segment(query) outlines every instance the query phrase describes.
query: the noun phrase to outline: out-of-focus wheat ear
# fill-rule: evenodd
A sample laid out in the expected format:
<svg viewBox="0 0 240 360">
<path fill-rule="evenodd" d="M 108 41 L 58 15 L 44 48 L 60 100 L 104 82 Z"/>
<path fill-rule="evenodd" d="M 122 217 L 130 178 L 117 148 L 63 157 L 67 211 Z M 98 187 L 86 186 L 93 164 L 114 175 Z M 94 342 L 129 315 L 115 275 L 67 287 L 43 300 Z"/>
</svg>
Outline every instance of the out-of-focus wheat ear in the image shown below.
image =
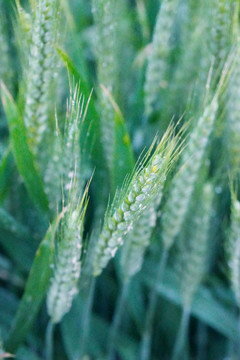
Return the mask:
<svg viewBox="0 0 240 360">
<path fill-rule="evenodd" d="M 98 79 L 99 84 L 102 84 L 115 98 L 116 92 L 116 86 L 119 70 L 118 65 L 117 33 L 117 3 L 113 0 L 92 0 L 92 9 L 96 30 L 96 54 Z M 109 167 L 111 166 L 113 153 L 114 125 L 114 111 L 106 93 L 99 90 L 99 96 L 101 124 L 102 140 L 105 154 Z"/>
<path fill-rule="evenodd" d="M 178 138 L 173 136 L 171 128 L 169 129 L 158 146 L 148 162 L 143 168 L 136 171 L 135 172 L 128 186 L 122 190 L 117 199 L 106 213 L 102 230 L 95 248 L 93 261 L 94 275 L 99 275 L 106 266 L 111 258 L 114 257 L 117 250 L 123 243 L 124 238 L 133 228 L 134 224 L 144 212 L 155 203 L 158 196 L 166 179 L 167 172 L 176 158 L 179 151 L 178 142 Z"/>
<path fill-rule="evenodd" d="M 144 87 L 145 95 L 145 112 L 148 117 L 156 110 L 159 110 L 161 101 L 161 94 L 168 86 L 168 76 L 169 64 L 168 59 L 171 48 L 170 41 L 177 10 L 178 0 L 164 0 L 162 3 L 158 13 L 152 41 L 151 50 L 149 54 L 147 70 L 146 71 L 146 78 Z"/>
<path fill-rule="evenodd" d="M 223 65 L 226 60 L 229 53 L 230 48 L 231 44 L 232 21 L 234 10 L 234 6 L 237 4 L 233 1 L 225 0 L 214 0 L 212 3 L 212 8 L 210 25 L 211 26 L 209 35 L 209 44 L 210 52 L 213 57 L 214 61 L 213 65 L 215 70 L 219 70 L 219 67 L 223 66 Z"/>
<path fill-rule="evenodd" d="M 33 151 L 37 154 L 41 143 L 45 138 L 51 127 L 49 119 L 49 107 L 51 103 L 51 93 L 50 89 L 56 72 L 56 60 L 54 47 L 56 39 L 56 32 L 55 28 L 57 23 L 56 4 L 56 0 L 38 0 L 36 6 L 36 10 L 33 14 L 33 20 L 31 32 L 31 45 L 27 63 L 24 69 L 24 74 L 26 82 L 24 121 L 28 130 L 29 141 Z"/>
<path fill-rule="evenodd" d="M 240 308 L 240 203 L 235 192 L 232 189 L 231 193 L 232 193 L 231 201 L 232 199 L 231 206 L 231 222 L 226 243 L 226 250 L 228 257 L 228 262 L 230 271 L 229 273 L 232 286 L 236 299 L 238 305 Z"/>
<path fill-rule="evenodd" d="M 207 271 L 208 267 L 207 263 L 211 239 L 209 234 L 210 222 L 212 215 L 213 189 L 212 185 L 210 183 L 206 183 L 200 193 L 198 194 L 197 201 L 194 201 L 194 212 L 192 213 L 191 224 L 190 238 L 184 240 L 184 249 L 180 255 L 182 258 L 182 268 L 180 277 L 181 279 L 181 290 L 183 301 L 183 307 L 190 307 L 195 293 L 203 278 Z"/>
<path fill-rule="evenodd" d="M 240 168 L 240 130 L 240 105 L 239 101 L 240 89 L 240 62 L 239 58 L 240 54 L 240 45 L 239 22 L 238 11 L 234 24 L 233 34 L 236 45 L 236 55 L 235 60 L 232 71 L 230 75 L 229 80 L 227 94 L 227 105 L 226 103 L 227 111 L 227 119 L 226 123 L 227 137 L 227 144 L 232 171 L 236 175 Z M 237 9 L 240 7 L 238 5 Z"/>
<path fill-rule="evenodd" d="M 203 163 L 209 141 L 209 139 L 214 127 L 214 123 L 218 107 L 218 100 L 216 95 L 205 109 L 202 115 L 198 120 L 195 126 L 189 136 L 188 142 L 182 153 L 181 162 L 181 167 L 180 169 L 173 179 L 169 194 L 167 198 L 162 217 L 162 235 L 164 246 L 167 250 L 171 247 L 177 235 L 180 231 L 186 215 L 199 173 Z"/>
<path fill-rule="evenodd" d="M 59 232 L 58 240 L 56 244 L 56 252 L 55 261 L 53 265 L 53 273 L 47 297 L 47 303 L 48 313 L 51 319 L 52 323 L 56 323 L 60 322 L 63 316 L 70 310 L 73 299 L 78 291 L 78 282 L 80 277 L 81 269 L 82 242 L 85 212 L 87 207 L 88 201 L 87 197 L 89 184 L 87 186 L 81 199 L 77 199 L 77 184 L 73 178 L 73 185 L 69 193 L 68 203 L 66 212 L 61 224 L 61 228 Z"/>
<path fill-rule="evenodd" d="M 183 304 L 183 312 L 182 317 L 173 351 L 172 360 L 180 359 L 186 346 L 188 335 L 188 329 L 191 310 L 191 306 L 194 295 L 207 271 L 208 267 L 207 263 L 209 252 L 211 238 L 209 236 L 210 222 L 212 214 L 213 188 L 211 184 L 207 182 L 197 194 L 192 205 L 192 210 L 188 226 L 190 229 L 185 235 L 189 237 L 182 239 L 183 244 L 179 253 L 179 261 L 181 265 L 178 271 L 181 292 Z"/>
<path fill-rule="evenodd" d="M 0 50 L 0 82 L 3 81 L 7 86 L 9 88 L 13 74 L 11 66 L 10 52 L 9 45 L 9 41 L 7 37 L 6 26 L 4 16 L 1 12 L 0 15 L 0 45 L 1 43 Z M 10 88 L 11 90 L 11 85 Z"/>
</svg>

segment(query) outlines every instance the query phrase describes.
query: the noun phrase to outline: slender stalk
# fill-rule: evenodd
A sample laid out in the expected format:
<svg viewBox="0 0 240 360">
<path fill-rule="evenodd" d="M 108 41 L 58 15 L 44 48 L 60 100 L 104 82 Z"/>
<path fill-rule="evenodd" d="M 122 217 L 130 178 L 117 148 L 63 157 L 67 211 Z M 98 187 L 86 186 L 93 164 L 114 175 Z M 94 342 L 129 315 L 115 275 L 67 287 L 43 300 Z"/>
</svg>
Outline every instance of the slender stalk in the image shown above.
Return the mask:
<svg viewBox="0 0 240 360">
<path fill-rule="evenodd" d="M 173 351 L 172 360 L 176 360 L 183 359 L 183 356 L 182 358 L 184 348 L 187 342 L 188 328 L 190 316 L 190 310 L 188 306 L 185 306 L 183 312 L 180 325 L 177 336 Z"/>
<path fill-rule="evenodd" d="M 46 360 L 53 360 L 53 339 L 54 327 L 54 323 L 50 320 L 49 320 L 46 331 Z"/>
<path fill-rule="evenodd" d="M 140 353 L 140 360 L 146 360 L 150 359 L 151 349 L 151 341 L 152 337 L 153 327 L 154 316 L 157 304 L 158 295 L 156 291 L 155 287 L 154 287 L 151 292 L 150 296 L 149 305 L 146 316 L 144 331 L 141 344 Z M 161 283 L 166 265 L 168 257 L 168 250 L 164 248 L 159 265 L 157 271 L 157 275 L 156 282 L 157 284 Z"/>
<path fill-rule="evenodd" d="M 82 318 L 82 323 L 81 328 L 82 326 L 82 335 L 80 341 L 80 355 L 79 359 L 82 359 L 84 355 L 87 342 L 89 333 L 89 326 L 91 314 L 92 305 L 93 303 L 94 295 L 96 284 L 96 277 L 91 278 L 91 282 L 88 295 L 84 306 L 84 310 Z"/>
<path fill-rule="evenodd" d="M 199 322 L 198 327 L 198 338 L 197 355 L 197 360 L 202 360 L 206 359 L 207 355 L 206 351 L 207 341 L 207 328 L 205 324 L 201 322 Z"/>
<path fill-rule="evenodd" d="M 239 359 L 240 357 L 240 313 L 238 316 L 238 337 L 237 341 L 231 344 L 230 342 L 230 358 L 234 360 Z"/>
<path fill-rule="evenodd" d="M 121 293 L 117 300 L 116 308 L 114 314 L 112 323 L 109 332 L 108 350 L 108 354 L 107 359 L 109 360 L 113 360 L 114 358 L 114 353 L 116 340 L 118 332 L 120 325 L 123 308 L 128 291 L 129 287 L 129 281 L 128 281 L 123 284 L 123 285 Z"/>
</svg>

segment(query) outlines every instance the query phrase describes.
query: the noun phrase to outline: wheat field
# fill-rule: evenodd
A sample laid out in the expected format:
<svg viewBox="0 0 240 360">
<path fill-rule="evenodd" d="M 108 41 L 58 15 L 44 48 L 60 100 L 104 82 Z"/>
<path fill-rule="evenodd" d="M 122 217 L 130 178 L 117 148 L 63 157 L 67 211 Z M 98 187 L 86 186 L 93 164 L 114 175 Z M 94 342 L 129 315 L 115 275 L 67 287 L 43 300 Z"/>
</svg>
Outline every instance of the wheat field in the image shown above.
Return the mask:
<svg viewBox="0 0 240 360">
<path fill-rule="evenodd" d="M 240 360 L 240 201 L 239 182 L 240 160 L 240 0 L 0 0 L 0 313 L 0 359 L 14 358 L 18 360 Z"/>
</svg>

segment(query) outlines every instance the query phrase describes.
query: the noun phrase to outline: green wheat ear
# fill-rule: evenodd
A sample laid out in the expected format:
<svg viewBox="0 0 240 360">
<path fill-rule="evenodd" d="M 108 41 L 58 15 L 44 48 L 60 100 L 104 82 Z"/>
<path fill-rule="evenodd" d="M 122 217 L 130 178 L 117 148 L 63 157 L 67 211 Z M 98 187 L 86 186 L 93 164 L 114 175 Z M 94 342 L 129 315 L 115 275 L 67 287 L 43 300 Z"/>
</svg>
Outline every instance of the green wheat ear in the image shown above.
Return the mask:
<svg viewBox="0 0 240 360">
<path fill-rule="evenodd" d="M 116 93 L 116 88 L 118 77 L 118 59 L 117 36 L 117 3 L 113 0 L 92 0 L 92 9 L 96 30 L 96 56 L 97 62 L 98 82 L 101 84 L 115 97 Z M 102 140 L 107 161 L 109 167 L 111 167 L 112 161 L 114 142 L 113 144 L 114 134 L 114 111 L 106 93 L 99 90 L 99 96 L 101 124 Z"/>
<path fill-rule="evenodd" d="M 110 208 L 106 214 L 102 230 L 95 248 L 93 261 L 94 275 L 99 275 L 106 266 L 111 258 L 115 256 L 117 249 L 122 246 L 124 237 L 132 230 L 135 223 L 146 209 L 154 205 L 159 194 L 166 179 L 166 175 L 177 155 L 179 150 L 177 146 L 179 139 L 172 134 L 173 131 L 170 127 L 148 162 L 143 168 L 136 171 L 135 172 L 129 184 L 118 195 Z"/>
<path fill-rule="evenodd" d="M 226 250 L 228 257 L 228 261 L 230 273 L 229 272 L 231 284 L 235 295 L 238 306 L 240 307 L 240 203 L 235 192 L 232 189 L 231 194 L 231 222 L 230 227 L 227 238 L 226 245 Z"/>
<path fill-rule="evenodd" d="M 83 241 L 83 231 L 85 214 L 88 202 L 87 196 L 89 184 L 86 188 L 82 198 L 77 198 L 77 187 L 78 185 L 73 178 L 72 183 L 72 187 L 69 192 L 69 196 L 68 203 L 64 217 L 61 223 L 56 249 L 55 261 L 53 265 L 53 273 L 47 297 L 47 305 L 48 313 L 53 323 L 57 323 L 61 321 L 62 317 L 70 310 L 73 299 L 78 292 L 78 281 L 80 277 L 81 269 L 81 261 Z"/>
<path fill-rule="evenodd" d="M 215 118 L 218 108 L 218 98 L 215 96 L 211 103 L 206 107 L 203 114 L 199 119 L 189 136 L 189 140 L 182 154 L 181 161 L 182 167 L 173 179 L 169 194 L 165 206 L 162 218 L 162 235 L 164 246 L 167 250 L 171 247 L 177 235 L 180 231 L 184 221 L 192 196 L 205 156 L 211 133 L 213 131 Z"/>
<path fill-rule="evenodd" d="M 157 18 L 153 36 L 152 47 L 149 57 L 144 88 L 145 92 L 145 111 L 147 116 L 150 116 L 154 111 L 159 110 L 159 98 L 161 102 L 161 94 L 168 86 L 168 73 L 169 65 L 168 59 L 171 48 L 170 43 L 170 39 L 172 34 L 177 8 L 178 0 L 165 0 L 161 2 L 161 6 Z"/>
<path fill-rule="evenodd" d="M 213 194 L 213 189 L 212 184 L 208 183 L 203 186 L 202 191 L 199 191 L 194 201 L 191 212 L 191 217 L 189 220 L 187 233 L 183 233 L 180 237 L 186 236 L 188 237 L 183 239 L 183 244 L 179 255 L 181 259 L 180 282 L 181 290 L 184 306 L 188 308 L 190 307 L 195 293 L 205 274 L 208 268 L 207 263 L 210 246 L 210 242 L 209 231 L 212 212 Z"/>
<path fill-rule="evenodd" d="M 9 85 L 12 79 L 13 74 L 11 66 L 10 54 L 9 47 L 9 41 L 7 37 L 6 26 L 5 20 L 3 14 L 0 14 L 0 45 L 1 43 L 0 50 L 0 81 L 3 81 L 9 88 Z"/>
<path fill-rule="evenodd" d="M 158 184 L 158 193 L 156 197 L 152 202 L 150 206 L 145 209 L 137 221 L 133 223 L 133 228 L 127 235 L 122 249 L 120 262 L 121 264 L 121 270 L 124 282 L 127 283 L 137 272 L 141 270 L 144 258 L 145 252 L 150 243 L 152 233 L 157 221 L 157 212 L 160 205 L 162 199 L 164 186 L 164 182 Z"/>
<path fill-rule="evenodd" d="M 217 67 L 221 64 L 222 66 L 225 61 L 230 49 L 231 41 L 231 24 L 233 9 L 234 2 L 226 0 L 215 0 L 213 6 L 213 12 L 212 41 L 210 44 L 210 48 L 213 55 L 215 59 L 215 66 Z"/>
<path fill-rule="evenodd" d="M 239 58 L 240 54 L 240 45 L 239 22 L 239 14 L 238 16 L 239 4 L 236 8 L 236 12 L 233 25 L 233 32 L 234 44 L 236 44 L 236 56 L 234 65 L 232 73 L 230 74 L 227 93 L 228 94 L 226 106 L 227 110 L 227 120 L 226 124 L 227 138 L 227 145 L 229 153 L 229 156 L 233 174 L 235 175 L 238 173 L 240 164 L 239 144 L 240 142 L 240 105 L 239 101 L 240 89 L 240 62 Z"/>
<path fill-rule="evenodd" d="M 85 106 L 83 97 L 80 91 L 80 87 L 76 84 L 75 88 L 71 87 L 71 91 L 68 103 L 63 134 L 58 127 L 57 116 L 56 117 L 56 130 L 52 140 L 52 149 L 50 158 L 48 160 L 44 176 L 45 190 L 50 202 L 50 206 L 53 211 L 59 207 L 62 197 L 62 193 L 66 198 L 69 191 L 74 176 L 78 185 L 78 197 L 83 193 L 83 185 L 86 180 L 83 174 L 83 168 L 81 156 L 82 150 L 80 146 L 80 136 L 83 122 L 85 118 L 90 98 Z"/>
<path fill-rule="evenodd" d="M 56 14 L 56 0 L 38 0 L 36 3 L 36 7 L 33 12 L 33 18 L 31 30 L 31 42 L 30 51 L 28 57 L 28 62 L 25 66 L 24 71 L 26 78 L 25 107 L 24 116 L 24 121 L 28 130 L 29 141 L 35 154 L 38 154 L 40 144 L 45 138 L 51 127 L 49 120 L 49 114 L 51 95 L 51 86 L 54 78 L 56 66 L 56 60 L 54 46 L 56 39 L 56 25 L 57 21 Z"/>
</svg>

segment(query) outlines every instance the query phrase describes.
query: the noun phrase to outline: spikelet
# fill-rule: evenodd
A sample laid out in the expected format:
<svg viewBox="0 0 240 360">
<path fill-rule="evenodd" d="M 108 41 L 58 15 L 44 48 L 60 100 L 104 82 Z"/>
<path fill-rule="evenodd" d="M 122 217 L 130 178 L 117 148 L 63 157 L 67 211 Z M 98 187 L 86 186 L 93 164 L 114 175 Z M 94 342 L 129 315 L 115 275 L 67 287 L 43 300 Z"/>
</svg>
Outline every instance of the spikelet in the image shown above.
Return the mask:
<svg viewBox="0 0 240 360">
<path fill-rule="evenodd" d="M 226 244 L 226 250 L 228 255 L 228 259 L 230 271 L 230 278 L 232 286 L 236 299 L 238 305 L 240 308 L 240 203 L 237 199 L 236 195 L 232 192 L 231 215 L 231 221 L 230 230 L 228 236 L 228 240 Z"/>
<path fill-rule="evenodd" d="M 53 46 L 55 39 L 55 0 L 39 0 L 37 3 L 35 17 L 32 27 L 32 40 L 28 63 L 25 70 L 26 80 L 26 88 L 24 121 L 28 130 L 29 140 L 33 151 L 37 153 L 39 145 L 46 134 L 50 129 L 50 124 L 48 119 L 49 113 L 50 89 L 55 72 L 56 64 L 55 54 Z"/>
<path fill-rule="evenodd" d="M 64 152 L 63 151 L 63 138 L 56 124 L 56 130 L 53 138 L 51 155 L 46 166 L 46 170 L 44 176 L 44 186 L 45 192 L 48 198 L 50 210 L 55 212 L 61 202 L 62 194 L 62 177 L 64 171 L 62 161 Z"/>
<path fill-rule="evenodd" d="M 134 222 L 136 222 L 144 210 L 152 206 L 155 202 L 159 192 L 165 182 L 167 172 L 177 154 L 176 146 L 177 140 L 171 137 L 171 131 L 168 130 L 147 164 L 142 170 L 136 172 L 126 190 L 123 190 L 121 196 L 118 200 L 117 204 L 113 203 L 109 211 L 106 215 L 102 230 L 95 248 L 93 264 L 94 275 L 99 275 L 112 257 L 114 257 L 117 250 L 123 243 L 123 237 L 132 230 Z"/>
<path fill-rule="evenodd" d="M 0 14 L 0 65 L 0 81 L 3 81 L 8 87 L 11 79 L 13 74 L 12 74 L 10 57 L 9 50 L 7 35 L 5 30 L 6 30 L 3 14 Z"/>
<path fill-rule="evenodd" d="M 48 313 L 53 323 L 57 323 L 61 321 L 62 317 L 70 310 L 73 299 L 78 291 L 78 281 L 80 276 L 81 268 L 82 240 L 84 219 L 87 205 L 87 199 L 86 199 L 88 188 L 88 186 L 81 200 L 77 200 L 76 195 L 77 184 L 73 184 L 72 190 L 70 192 L 70 197 L 69 204 L 61 224 L 58 241 L 56 245 L 56 254 L 53 273 L 47 297 L 47 305 Z"/>
<path fill-rule="evenodd" d="M 190 230 L 187 232 L 188 238 L 184 239 L 184 245 L 181 249 L 180 255 L 182 263 L 180 274 L 180 284 L 184 307 L 189 308 L 192 302 L 193 297 L 206 272 L 207 266 L 207 260 L 209 249 L 208 245 L 209 243 L 209 232 L 213 195 L 213 187 L 208 183 L 204 185 L 204 186 L 201 192 L 194 201 L 193 211 L 191 211 L 190 224 Z"/>
<path fill-rule="evenodd" d="M 164 0 L 161 5 L 157 18 L 153 36 L 152 47 L 148 61 L 148 67 L 147 67 L 145 84 L 144 88 L 145 92 L 145 111 L 147 116 L 150 116 L 155 110 L 159 110 L 159 102 L 161 102 L 161 92 L 168 86 L 167 79 L 168 62 L 167 60 L 171 49 L 170 44 L 170 36 L 171 38 L 177 7 L 178 0 Z"/>
<path fill-rule="evenodd" d="M 143 213 L 139 218 L 133 225 L 133 230 L 129 232 L 124 242 L 121 255 L 121 270 L 124 282 L 128 282 L 137 272 L 141 270 L 142 265 L 146 248 L 149 246 L 151 236 L 153 229 L 156 225 L 157 213 L 155 207 L 151 206 L 143 212 Z M 161 193 L 162 189 L 159 189 L 159 193 Z"/>
<path fill-rule="evenodd" d="M 118 69 L 117 46 L 116 28 L 117 24 L 116 19 L 116 13 L 117 5 L 114 0 L 92 0 L 92 10 L 96 27 L 96 54 L 97 60 L 98 82 L 103 85 L 114 97 L 115 95 L 117 78 L 118 78 Z M 111 168 L 113 151 L 114 127 L 114 111 L 105 91 L 99 92 L 102 139 L 106 158 L 109 167 Z"/>
<path fill-rule="evenodd" d="M 60 202 L 63 194 L 66 198 L 72 184 L 72 180 L 74 176 L 78 184 L 78 192 L 77 196 L 80 196 L 82 192 L 84 179 L 80 176 L 81 170 L 81 156 L 80 141 L 81 125 L 84 120 L 87 109 L 87 105 L 84 112 L 84 100 L 81 95 L 79 86 L 76 86 L 71 92 L 67 108 L 65 123 L 64 134 L 62 135 L 59 129 L 56 120 L 56 130 L 53 142 L 51 156 L 47 164 L 47 165 L 44 177 L 45 187 L 46 194 L 48 195 L 51 210 L 56 209 Z"/>
<path fill-rule="evenodd" d="M 62 159 L 63 163 L 63 183 L 64 191 L 67 193 L 70 187 L 72 180 L 74 174 L 78 183 L 79 196 L 83 187 L 80 171 L 81 163 L 80 135 L 82 122 L 84 121 L 87 112 L 88 104 L 86 106 L 84 110 L 84 99 L 80 93 L 80 89 L 77 85 L 72 95 L 71 93 L 69 104 L 68 103 L 67 112 L 64 135 L 63 150 L 63 155 Z"/>
<path fill-rule="evenodd" d="M 162 236 L 164 245 L 167 250 L 171 247 L 176 236 L 180 231 L 185 218 L 200 170 L 203 163 L 210 135 L 213 129 L 215 117 L 218 109 L 218 104 L 217 97 L 214 97 L 211 103 L 206 108 L 203 114 L 199 119 L 190 135 L 188 143 L 182 154 L 181 163 L 183 165 L 180 171 L 176 175 L 173 180 L 169 195 L 167 199 L 162 218 Z"/>
<path fill-rule="evenodd" d="M 240 43 L 239 32 L 237 35 L 237 53 L 236 60 L 233 71 L 230 76 L 229 81 L 228 87 L 227 110 L 227 123 L 226 121 L 227 130 L 226 128 L 228 134 L 227 143 L 230 160 L 231 165 L 233 173 L 235 174 L 239 171 L 240 167 L 240 150 L 239 152 L 240 146 L 240 104 L 239 100 L 240 92 L 240 62 L 239 58 L 240 54 Z"/>
</svg>

